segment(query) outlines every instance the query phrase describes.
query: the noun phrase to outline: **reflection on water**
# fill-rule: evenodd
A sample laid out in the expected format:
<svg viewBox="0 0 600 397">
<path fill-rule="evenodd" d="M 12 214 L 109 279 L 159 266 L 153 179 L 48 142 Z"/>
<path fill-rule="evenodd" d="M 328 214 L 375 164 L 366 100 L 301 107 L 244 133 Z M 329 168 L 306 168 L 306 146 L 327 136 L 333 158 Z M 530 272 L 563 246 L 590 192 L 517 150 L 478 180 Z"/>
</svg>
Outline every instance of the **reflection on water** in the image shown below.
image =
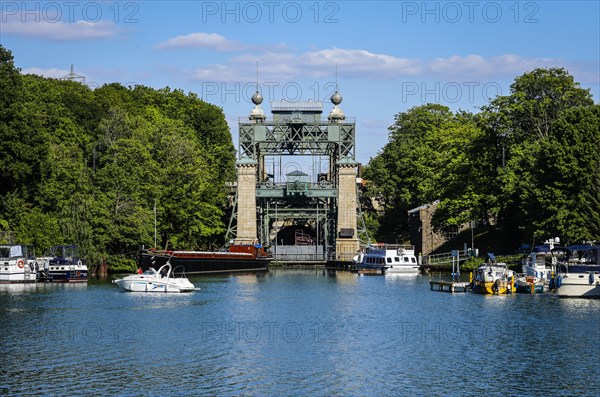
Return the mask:
<svg viewBox="0 0 600 397">
<path fill-rule="evenodd" d="M 190 280 L 202 290 L 191 294 L 138 294 L 122 292 L 108 281 L 79 285 L 0 285 L 0 349 L 3 379 L 0 390 L 3 395 L 240 395 L 321 395 L 326 396 L 379 395 L 600 396 L 600 386 L 590 380 L 600 378 L 600 301 L 572 299 L 562 301 L 549 294 L 492 296 L 459 293 L 453 294 L 430 291 L 427 276 L 360 276 L 346 272 L 333 272 L 322 269 L 275 269 L 267 273 L 197 277 Z"/>
</svg>

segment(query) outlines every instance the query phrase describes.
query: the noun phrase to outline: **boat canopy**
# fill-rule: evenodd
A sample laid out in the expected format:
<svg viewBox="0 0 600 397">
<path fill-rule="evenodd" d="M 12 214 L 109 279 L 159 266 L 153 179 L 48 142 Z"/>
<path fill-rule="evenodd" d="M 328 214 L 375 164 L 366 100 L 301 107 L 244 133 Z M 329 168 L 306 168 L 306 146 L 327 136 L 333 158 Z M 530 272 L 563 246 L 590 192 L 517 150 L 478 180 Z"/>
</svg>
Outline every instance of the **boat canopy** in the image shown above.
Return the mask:
<svg viewBox="0 0 600 397">
<path fill-rule="evenodd" d="M 600 246 L 596 245 L 591 245 L 583 244 L 581 245 L 576 245 L 568 246 L 567 248 L 572 251 L 576 251 L 591 250 L 600 249 Z"/>
</svg>

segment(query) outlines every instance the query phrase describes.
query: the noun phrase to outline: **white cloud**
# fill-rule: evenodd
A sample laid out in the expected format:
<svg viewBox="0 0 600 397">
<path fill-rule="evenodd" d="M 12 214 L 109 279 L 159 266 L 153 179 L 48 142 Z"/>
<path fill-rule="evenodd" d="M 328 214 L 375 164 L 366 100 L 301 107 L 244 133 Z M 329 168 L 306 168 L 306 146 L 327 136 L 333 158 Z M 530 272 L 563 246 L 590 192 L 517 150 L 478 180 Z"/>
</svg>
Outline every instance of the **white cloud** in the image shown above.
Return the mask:
<svg viewBox="0 0 600 397">
<path fill-rule="evenodd" d="M 155 46 L 155 49 L 203 49 L 221 52 L 250 51 L 259 52 L 282 51 L 288 47 L 283 43 L 268 45 L 250 45 L 231 40 L 217 33 L 212 33 L 196 32 L 191 34 L 177 36 L 164 41 Z"/>
<path fill-rule="evenodd" d="M 331 49 L 308 52 L 302 55 L 303 61 L 306 65 L 318 69 L 324 69 L 331 70 L 331 67 L 337 63 L 340 70 L 343 74 L 366 76 L 373 79 L 384 79 L 402 76 L 410 76 L 418 74 L 421 70 L 420 62 L 413 59 L 395 57 L 390 55 L 373 53 L 365 50 L 332 48 Z"/>
<path fill-rule="evenodd" d="M 428 68 L 432 75 L 448 79 L 457 78 L 486 77 L 486 78 L 501 77 L 513 77 L 538 67 L 551 67 L 564 66 L 564 62 L 558 59 L 548 58 L 525 58 L 511 54 L 506 54 L 487 58 L 477 55 L 461 56 L 457 55 L 445 58 L 437 58 L 429 63 Z"/>
<path fill-rule="evenodd" d="M 29 68 L 23 68 L 22 71 L 23 74 L 33 74 L 45 77 L 54 78 L 61 78 L 69 74 L 69 70 L 65 70 L 56 68 L 47 68 L 31 67 Z"/>
<path fill-rule="evenodd" d="M 193 48 L 202 48 L 225 52 L 230 51 L 239 51 L 249 48 L 246 45 L 227 39 L 221 35 L 214 33 L 205 33 L 200 32 L 177 36 L 160 43 L 155 47 L 158 49 Z"/>
<path fill-rule="evenodd" d="M 118 33 L 117 26 L 113 22 L 107 21 L 90 22 L 81 20 L 69 23 L 59 21 L 55 22 L 44 20 L 32 20 L 24 22 L 18 21 L 14 19 L 10 19 L 3 23 L 2 29 L 4 33 L 53 41 L 68 41 L 93 40 L 106 38 L 114 36 Z"/>
<path fill-rule="evenodd" d="M 384 81 L 389 80 L 422 78 L 446 81 L 482 79 L 503 79 L 512 78 L 537 67 L 548 67 L 567 66 L 561 59 L 535 57 L 529 58 L 511 54 L 504 54 L 490 57 L 474 54 L 464 56 L 458 55 L 430 60 L 398 57 L 390 54 L 370 52 L 364 49 L 355 49 L 335 48 L 308 51 L 303 53 L 294 53 L 286 50 L 285 44 L 270 47 L 249 45 L 228 39 L 216 33 L 193 33 L 169 39 L 157 45 L 156 49 L 199 48 L 223 52 L 228 51 L 245 51 L 245 53 L 231 58 L 227 61 L 219 64 L 211 64 L 183 72 L 187 79 L 195 81 L 242 82 L 253 81 L 256 62 L 259 62 L 259 79 L 265 81 L 291 81 L 305 78 L 320 79 L 333 77 L 337 65 L 340 77 Z"/>
<path fill-rule="evenodd" d="M 395 57 L 390 55 L 373 53 L 365 50 L 332 48 L 324 50 L 311 51 L 300 54 L 295 54 L 287 52 L 267 52 L 260 55 L 242 55 L 232 58 L 226 63 L 198 68 L 188 74 L 192 80 L 225 81 L 253 81 L 254 71 L 257 60 L 259 64 L 259 73 L 261 80 L 285 80 L 307 78 L 318 78 L 333 77 L 337 65 L 340 76 L 351 77 L 357 77 L 376 80 L 383 80 L 400 77 L 418 75 L 422 69 L 419 61 L 412 59 Z"/>
<path fill-rule="evenodd" d="M 521 74 L 539 67 L 572 67 L 562 59 L 534 57 L 530 58 L 509 54 L 487 57 L 476 54 L 464 56 L 458 55 L 430 60 L 424 60 L 397 57 L 389 54 L 376 53 L 361 49 L 351 49 L 334 48 L 306 52 L 298 54 L 287 52 L 267 52 L 256 54 L 245 54 L 233 57 L 223 63 L 209 65 L 186 71 L 185 75 L 191 80 L 234 82 L 249 82 L 254 81 L 255 62 L 259 62 L 259 79 L 263 81 L 290 81 L 308 78 L 316 79 L 333 78 L 337 63 L 339 75 L 343 78 L 353 78 L 380 81 L 417 78 L 444 81 L 470 81 L 476 79 L 512 79 Z M 597 73 L 588 73 L 585 79 L 593 81 Z"/>
</svg>

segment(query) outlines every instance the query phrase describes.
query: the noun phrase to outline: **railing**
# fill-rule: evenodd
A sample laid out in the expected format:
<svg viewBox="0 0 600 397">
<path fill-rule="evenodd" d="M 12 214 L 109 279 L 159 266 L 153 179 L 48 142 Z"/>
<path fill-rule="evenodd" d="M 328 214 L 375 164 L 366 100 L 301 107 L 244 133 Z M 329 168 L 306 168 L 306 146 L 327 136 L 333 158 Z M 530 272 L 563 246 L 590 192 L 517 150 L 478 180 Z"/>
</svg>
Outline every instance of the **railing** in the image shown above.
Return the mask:
<svg viewBox="0 0 600 397">
<path fill-rule="evenodd" d="M 423 257 L 423 265 L 432 267 L 445 265 L 452 264 L 456 257 L 452 255 L 452 252 L 445 253 L 441 253 L 437 254 L 427 255 Z M 463 255 L 458 258 L 460 262 L 468 259 L 468 255 Z"/>
<path fill-rule="evenodd" d="M 322 261 L 326 261 L 326 253 L 322 246 L 310 245 L 282 245 L 278 246 L 272 247 L 272 253 L 274 261 L 295 262 Z"/>
<path fill-rule="evenodd" d="M 369 248 L 374 249 L 396 250 L 410 250 L 414 251 L 414 246 L 412 245 L 386 244 L 388 243 L 372 243 L 368 245 Z"/>
<path fill-rule="evenodd" d="M 334 183 L 327 181 L 322 181 L 317 183 L 309 182 L 280 182 L 276 183 L 271 181 L 257 183 L 257 188 L 264 189 L 283 189 L 283 188 L 300 190 L 304 191 L 306 189 L 332 189 L 337 187 Z"/>
<path fill-rule="evenodd" d="M 288 116 L 284 118 L 279 116 L 276 121 L 273 117 L 267 117 L 264 121 L 257 123 L 253 120 L 250 120 L 247 115 L 244 117 L 238 117 L 238 124 L 258 124 L 275 125 L 273 124 L 281 125 L 285 125 L 289 124 L 293 121 L 292 117 Z M 346 117 L 345 119 L 338 122 L 331 122 L 325 117 L 317 118 L 306 116 L 307 120 L 302 119 L 301 123 L 306 124 L 316 124 L 320 125 L 337 124 L 355 124 L 356 117 Z"/>
<path fill-rule="evenodd" d="M 275 253 L 273 256 L 274 261 L 291 262 L 319 262 L 326 261 L 327 259 L 326 255 L 322 253 L 315 253 L 311 254 L 305 253 Z"/>
</svg>

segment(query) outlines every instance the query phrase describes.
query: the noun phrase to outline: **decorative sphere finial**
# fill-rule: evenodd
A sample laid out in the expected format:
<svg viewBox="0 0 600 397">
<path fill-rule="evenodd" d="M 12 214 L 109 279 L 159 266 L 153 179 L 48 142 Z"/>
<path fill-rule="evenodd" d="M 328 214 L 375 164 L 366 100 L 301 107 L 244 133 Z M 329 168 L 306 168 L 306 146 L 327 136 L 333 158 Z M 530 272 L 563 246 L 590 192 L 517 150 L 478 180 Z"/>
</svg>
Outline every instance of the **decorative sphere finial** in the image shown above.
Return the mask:
<svg viewBox="0 0 600 397">
<path fill-rule="evenodd" d="M 334 105 L 339 105 L 342 101 L 343 99 L 341 95 L 340 95 L 338 91 L 337 91 L 333 94 L 332 95 L 330 99 L 331 101 Z"/>
<path fill-rule="evenodd" d="M 263 101 L 263 96 L 257 91 L 256 91 L 251 98 L 252 102 L 256 105 L 260 105 Z"/>
</svg>

